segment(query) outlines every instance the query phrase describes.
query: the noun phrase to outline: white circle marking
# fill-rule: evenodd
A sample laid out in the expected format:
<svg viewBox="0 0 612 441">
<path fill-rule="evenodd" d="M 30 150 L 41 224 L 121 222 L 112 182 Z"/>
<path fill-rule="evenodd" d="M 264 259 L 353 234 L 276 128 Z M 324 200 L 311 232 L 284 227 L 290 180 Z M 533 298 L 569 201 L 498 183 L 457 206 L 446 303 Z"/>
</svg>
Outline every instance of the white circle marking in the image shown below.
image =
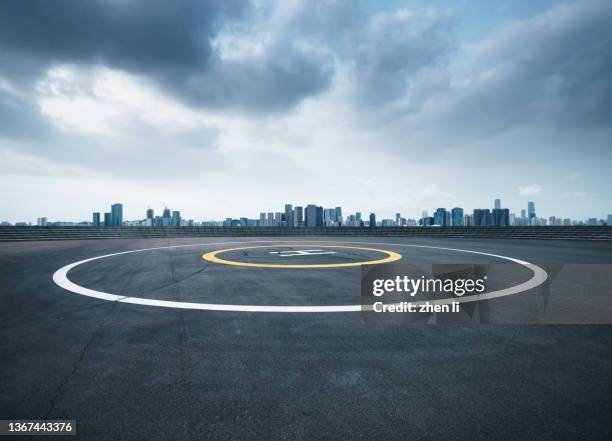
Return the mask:
<svg viewBox="0 0 612 441">
<path fill-rule="evenodd" d="M 169 301 L 118 295 L 90 289 L 76 284 L 69 280 L 67 275 L 70 270 L 82 264 L 93 261 L 114 256 L 162 249 L 232 244 L 239 243 L 284 243 L 307 244 L 317 243 L 317 241 L 304 242 L 300 241 L 268 241 L 239 241 L 177 245 L 140 249 L 108 254 L 78 261 L 67 265 L 57 270 L 53 275 L 53 281 L 59 286 L 74 293 L 103 300 L 141 305 L 186 309 L 243 312 L 273 312 L 296 313 L 347 312 L 358 312 L 362 310 L 362 305 L 300 306 L 248 305 L 217 304 Z M 442 299 L 428 301 L 432 304 L 448 304 L 454 302 L 464 303 L 497 298 L 519 293 L 536 287 L 545 282 L 548 276 L 542 268 L 525 261 L 501 255 L 470 250 L 422 245 L 402 244 L 382 242 L 352 242 L 344 241 L 340 243 L 350 243 L 401 246 L 462 252 L 493 257 L 510 261 L 528 268 L 533 272 L 532 278 L 518 285 L 495 291 L 466 297 Z M 420 301 L 413 304 L 425 303 Z M 318 243 L 328 243 L 322 241 Z"/>
</svg>

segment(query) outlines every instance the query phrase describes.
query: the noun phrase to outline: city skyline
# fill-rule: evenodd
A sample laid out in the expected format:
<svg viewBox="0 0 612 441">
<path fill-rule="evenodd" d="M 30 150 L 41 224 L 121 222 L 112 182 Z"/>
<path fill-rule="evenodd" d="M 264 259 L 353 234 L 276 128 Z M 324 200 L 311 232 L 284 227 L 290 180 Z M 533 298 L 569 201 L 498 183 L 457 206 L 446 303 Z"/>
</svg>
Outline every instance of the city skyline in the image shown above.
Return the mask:
<svg viewBox="0 0 612 441">
<path fill-rule="evenodd" d="M 161 215 L 157 215 L 154 208 L 147 206 L 144 218 L 124 219 L 123 212 L 124 204 L 116 202 L 110 205 L 110 211 L 92 211 L 90 221 L 83 220 L 79 221 L 67 220 L 54 221 L 46 216 L 37 217 L 36 223 L 20 221 L 14 225 L 35 225 L 39 226 L 72 224 L 77 225 L 90 225 L 100 227 L 134 226 L 157 227 L 208 226 L 261 226 L 330 227 L 343 226 L 347 227 L 372 226 L 372 221 L 378 226 L 463 226 L 467 227 L 482 226 L 539 226 L 556 225 L 560 226 L 612 224 L 612 213 L 602 217 L 592 217 L 587 214 L 581 218 L 572 218 L 553 215 L 543 215 L 537 213 L 535 201 L 528 201 L 527 206 L 517 211 L 503 206 L 501 198 L 495 198 L 491 208 L 484 207 L 469 209 L 462 207 L 438 207 L 430 213 L 428 209 L 421 210 L 421 217 L 402 216 L 401 212 L 396 212 L 394 218 L 382 216 L 378 216 L 376 212 L 367 212 L 357 211 L 349 213 L 340 206 L 326 207 L 315 204 L 309 204 L 302 206 L 285 203 L 283 211 L 260 211 L 259 217 L 246 216 L 228 217 L 221 219 L 204 219 L 198 220 L 182 215 L 180 210 L 174 210 L 164 205 Z M 0 225 L 7 225 L 11 223 L 0 219 Z"/>
<path fill-rule="evenodd" d="M 316 201 L 324 207 L 341 202 L 349 212 L 366 208 L 392 219 L 397 211 L 416 218 L 423 207 L 489 206 L 489 195 L 496 195 L 511 207 L 523 207 L 529 200 L 538 199 L 540 211 L 578 219 L 585 212 L 602 218 L 610 211 L 609 166 L 612 162 L 612 83 L 610 79 L 612 4 L 607 0 L 519 1 L 496 4 L 479 0 L 467 3 L 458 0 L 373 2 L 337 1 L 183 2 L 169 5 L 165 2 L 112 3 L 116 10 L 101 0 L 77 11 L 68 11 L 43 1 L 35 15 L 26 1 L 0 3 L 0 53 L 5 61 L 0 76 L 0 185 L 3 201 L 0 218 L 13 222 L 46 217 L 72 220 L 115 199 L 124 202 L 126 219 L 140 216 L 137 206 L 174 204 L 197 219 L 256 213 L 281 201 Z"/>
<path fill-rule="evenodd" d="M 438 208 L 445 208 L 450 211 L 457 206 L 466 210 L 465 204 L 458 203 L 444 206 L 440 205 L 435 205 L 430 208 L 422 208 L 414 209 L 410 211 L 400 209 L 399 211 L 391 209 L 374 210 L 367 208 L 345 208 L 344 204 L 342 209 L 352 213 L 359 212 L 368 216 L 370 212 L 375 212 L 379 219 L 395 219 L 397 212 L 402 213 L 404 218 L 420 219 L 424 211 L 432 213 Z M 90 216 L 78 215 L 72 218 L 53 215 L 53 211 L 44 213 L 36 212 L 34 218 L 16 218 L 2 217 L 3 213 L 0 210 L 0 222 L 21 223 L 25 222 L 28 223 L 36 224 L 38 218 L 43 217 L 50 219 L 54 219 L 59 222 L 74 222 L 91 221 Z M 599 219 L 606 219 L 612 211 L 612 205 L 608 210 L 601 213 L 581 213 L 577 216 L 565 215 L 557 211 L 549 215 L 562 219 L 567 218 L 578 220 L 583 220 L 595 217 Z M 195 220 L 204 221 L 218 221 L 229 217 L 234 218 L 244 217 L 244 211 L 238 208 L 230 215 L 226 213 L 219 216 L 206 215 L 202 216 L 193 215 L 191 211 L 187 217 Z M 140 209 L 122 202 L 126 214 L 122 218 L 133 220 L 141 219 L 146 217 L 139 217 Z M 522 210 L 528 211 L 530 201 L 527 199 L 523 207 L 517 208 L 510 208 L 504 203 L 503 208 L 509 208 L 510 212 L 520 216 Z M 489 205 L 481 204 L 476 208 L 491 209 L 497 208 L 497 201 L 503 204 L 504 198 L 494 198 Z M 104 216 L 105 210 L 96 210 L 100 215 L 100 223 L 104 224 Z M 153 204 L 142 204 L 147 210 L 152 208 Z M 254 218 L 259 217 L 260 211 L 248 218 Z M 223 213 L 223 208 L 212 211 Z M 159 204 L 158 207 L 166 208 L 166 204 Z M 315 204 L 326 208 L 326 204 Z M 275 207 L 272 212 L 276 213 L 278 211 Z M 90 215 L 96 212 L 95 210 L 88 213 Z M 189 212 L 181 209 L 183 213 Z M 112 203 L 107 205 L 112 208 Z M 546 205 L 538 203 L 539 206 Z M 547 213 L 545 217 L 550 217 Z M 333 202 L 331 205 L 336 206 Z M 307 204 L 302 205 L 304 208 Z M 266 209 L 266 213 L 270 212 Z"/>
</svg>

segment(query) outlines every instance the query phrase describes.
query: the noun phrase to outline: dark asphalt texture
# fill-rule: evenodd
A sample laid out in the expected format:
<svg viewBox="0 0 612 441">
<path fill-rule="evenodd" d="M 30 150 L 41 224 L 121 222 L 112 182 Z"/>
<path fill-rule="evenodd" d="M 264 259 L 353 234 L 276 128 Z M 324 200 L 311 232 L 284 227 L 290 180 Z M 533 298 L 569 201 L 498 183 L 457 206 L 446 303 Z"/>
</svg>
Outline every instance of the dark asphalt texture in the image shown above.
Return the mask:
<svg viewBox="0 0 612 441">
<path fill-rule="evenodd" d="M 182 244 L 228 241 L 248 243 L 265 239 L 207 238 L 0 243 L 0 419 L 77 419 L 77 439 L 104 440 L 298 439 L 549 440 L 610 440 L 612 429 L 612 325 L 372 325 L 363 321 L 360 313 L 304 314 L 225 312 L 172 309 L 107 302 L 70 293 L 55 285 L 50 277 L 59 268 L 74 261 L 121 251 Z M 75 268 L 69 275 L 78 284 L 111 292 L 184 301 L 262 304 L 350 304 L 359 301 L 359 269 L 312 270 L 312 275 L 289 270 L 242 269 L 204 262 L 196 248 L 168 249 L 104 259 Z M 407 243 L 476 250 L 537 262 L 584 264 L 612 264 L 612 244 L 606 242 L 376 238 L 355 238 L 359 242 Z M 424 249 L 413 249 L 404 257 L 426 262 L 439 261 L 448 263 L 456 257 Z M 341 243 L 350 239 L 324 238 L 329 242 Z"/>
</svg>

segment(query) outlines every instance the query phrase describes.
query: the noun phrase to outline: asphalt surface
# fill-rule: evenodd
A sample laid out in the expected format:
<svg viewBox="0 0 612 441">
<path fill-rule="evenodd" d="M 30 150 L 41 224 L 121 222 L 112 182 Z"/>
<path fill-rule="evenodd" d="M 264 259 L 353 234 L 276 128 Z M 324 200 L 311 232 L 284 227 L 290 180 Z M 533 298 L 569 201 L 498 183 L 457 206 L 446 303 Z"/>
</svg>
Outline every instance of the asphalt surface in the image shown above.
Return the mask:
<svg viewBox="0 0 612 441">
<path fill-rule="evenodd" d="M 260 240 L 288 241 L 292 238 L 272 239 L 207 238 L 197 239 L 66 241 L 62 242 L 0 243 L 0 419 L 77 419 L 77 438 L 97 440 L 218 439 L 467 439 L 609 440 L 612 434 L 612 327 L 608 325 L 374 325 L 363 320 L 360 313 L 256 313 L 172 309 L 104 301 L 74 294 L 55 285 L 51 277 L 57 269 L 72 262 L 106 254 L 146 248 L 224 242 L 240 243 L 166 248 L 111 257 L 79 265 L 69 273 L 70 280 L 89 288 L 122 295 L 177 301 L 269 305 L 330 305 L 359 303 L 359 268 L 307 269 L 245 268 L 206 262 L 201 253 L 214 249 L 253 245 Z M 401 243 L 473 250 L 551 264 L 612 264 L 612 245 L 606 242 L 453 240 L 382 238 L 358 238 L 357 243 L 388 242 L 371 247 L 397 250 L 408 260 L 420 263 L 497 263 L 500 259 L 431 249 L 394 246 Z M 585 280 L 563 281 L 563 285 L 595 283 L 583 292 L 579 304 L 589 304 L 612 293 L 602 280 L 588 272 Z M 333 255 L 298 257 L 301 262 L 348 262 L 381 257 L 370 251 L 349 250 Z M 248 262 L 277 262 L 269 253 L 232 253 L 225 257 Z M 352 239 L 323 239 L 328 243 L 345 244 Z M 562 292 L 565 297 L 576 292 L 575 287 Z"/>
</svg>

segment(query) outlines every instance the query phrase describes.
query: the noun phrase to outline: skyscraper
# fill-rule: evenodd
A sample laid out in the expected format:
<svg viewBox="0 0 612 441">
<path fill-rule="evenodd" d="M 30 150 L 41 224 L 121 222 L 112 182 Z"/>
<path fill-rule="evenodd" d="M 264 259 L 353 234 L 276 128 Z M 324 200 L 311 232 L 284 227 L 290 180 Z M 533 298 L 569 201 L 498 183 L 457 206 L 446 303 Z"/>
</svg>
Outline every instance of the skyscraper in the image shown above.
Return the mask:
<svg viewBox="0 0 612 441">
<path fill-rule="evenodd" d="M 376 217 L 375 213 L 370 213 L 369 218 L 369 226 L 372 228 L 376 226 Z"/>
<path fill-rule="evenodd" d="M 341 207 L 335 207 L 335 221 L 339 223 L 341 223 L 343 222 L 342 209 Z"/>
<path fill-rule="evenodd" d="M 165 207 L 163 211 L 162 217 L 162 221 L 161 226 L 166 227 L 170 226 L 171 224 L 171 210 L 167 207 Z"/>
<path fill-rule="evenodd" d="M 335 209 L 331 208 L 327 209 L 323 209 L 323 219 L 324 225 L 329 226 L 333 225 L 336 221 L 336 213 Z"/>
<path fill-rule="evenodd" d="M 487 226 L 491 225 L 491 211 L 488 209 L 473 209 L 473 218 L 474 226 Z"/>
<path fill-rule="evenodd" d="M 400 226 L 401 222 L 400 219 L 401 221 L 401 213 L 396 213 L 395 218 L 395 224 L 396 226 Z"/>
<path fill-rule="evenodd" d="M 534 224 L 536 219 L 535 203 L 530 201 L 529 203 L 528 201 L 528 210 L 527 208 L 528 216 L 528 223 L 530 224 Z"/>
<path fill-rule="evenodd" d="M 456 207 L 451 210 L 452 223 L 452 227 L 453 226 L 457 227 L 464 226 L 464 212 L 463 208 L 457 207 Z"/>
<path fill-rule="evenodd" d="M 505 208 L 506 209 L 494 209 L 492 213 L 492 224 L 496 226 L 509 226 L 510 223 L 509 218 L 509 209 Z"/>
<path fill-rule="evenodd" d="M 266 214 L 265 212 L 261 212 L 260 215 L 260 226 L 265 226 L 266 224 Z"/>
<path fill-rule="evenodd" d="M 321 206 L 317 206 L 316 209 L 316 219 L 315 221 L 316 227 L 322 227 L 324 226 L 323 215 L 323 207 Z"/>
<path fill-rule="evenodd" d="M 285 204 L 285 226 L 292 227 L 294 222 L 293 217 L 293 209 L 292 204 Z"/>
<path fill-rule="evenodd" d="M 425 216 L 427 217 L 424 217 L 419 220 L 419 224 L 423 226 L 424 227 L 428 227 L 434 225 L 434 218 L 429 216 Z"/>
<path fill-rule="evenodd" d="M 607 224 L 608 226 L 612 226 L 612 214 L 608 214 L 607 217 Z"/>
<path fill-rule="evenodd" d="M 112 218 L 112 216 L 110 212 L 105 212 L 104 215 L 104 226 L 106 226 L 108 227 L 113 225 Z"/>
<path fill-rule="evenodd" d="M 274 213 L 272 212 L 268 212 L 267 215 L 267 226 L 273 226 L 275 225 L 274 220 Z"/>
<path fill-rule="evenodd" d="M 92 221 L 92 225 L 97 227 L 100 226 L 100 212 L 94 212 L 93 214 Z"/>
<path fill-rule="evenodd" d="M 499 199 L 495 199 L 494 202 L 494 209 L 501 209 L 501 200 Z"/>
<path fill-rule="evenodd" d="M 434 224 L 436 225 L 443 226 L 447 226 L 447 211 L 443 208 L 439 208 L 435 211 L 434 216 Z"/>
<path fill-rule="evenodd" d="M 151 222 L 154 218 L 154 210 L 152 208 L 148 207 L 146 211 L 146 219 L 151 219 Z"/>
<path fill-rule="evenodd" d="M 181 221 L 180 211 L 172 211 L 172 218 L 171 225 L 174 227 L 180 227 Z"/>
<path fill-rule="evenodd" d="M 305 211 L 305 226 L 308 227 L 316 227 L 317 206 L 313 204 L 310 204 L 306 206 Z"/>
<path fill-rule="evenodd" d="M 115 226 L 122 226 L 123 224 L 123 205 L 120 203 L 116 203 L 112 205 L 111 206 L 111 217 L 112 225 Z"/>
<path fill-rule="evenodd" d="M 304 212 L 303 207 L 299 206 L 296 206 L 294 210 L 294 222 L 295 226 L 299 227 L 303 227 L 304 225 Z"/>
</svg>

